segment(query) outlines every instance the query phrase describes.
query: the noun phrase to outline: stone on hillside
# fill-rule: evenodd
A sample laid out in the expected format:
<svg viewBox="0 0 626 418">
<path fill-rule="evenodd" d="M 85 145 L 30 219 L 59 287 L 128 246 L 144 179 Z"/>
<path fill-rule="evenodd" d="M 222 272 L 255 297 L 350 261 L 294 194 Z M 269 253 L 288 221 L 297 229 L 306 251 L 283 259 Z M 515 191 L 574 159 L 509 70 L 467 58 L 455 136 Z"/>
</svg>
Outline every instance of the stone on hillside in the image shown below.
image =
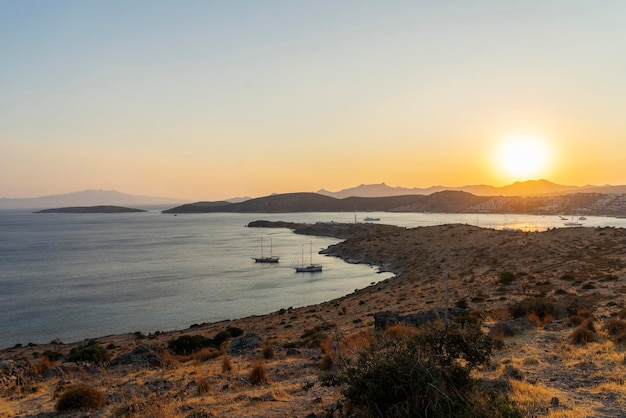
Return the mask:
<svg viewBox="0 0 626 418">
<path fill-rule="evenodd" d="M 401 325 L 413 326 L 418 327 L 428 322 L 434 321 L 438 319 L 444 319 L 446 315 L 446 311 L 444 308 L 440 308 L 407 315 L 402 315 L 392 312 L 379 312 L 374 315 L 374 326 L 376 331 L 383 331 L 391 326 L 400 324 Z M 447 308 L 447 318 L 452 319 L 457 316 L 468 315 L 469 311 L 468 309 L 455 308 Z"/>
<path fill-rule="evenodd" d="M 262 338 L 255 334 L 246 334 L 232 339 L 227 351 L 229 355 L 230 354 L 235 355 L 243 354 L 247 352 L 254 351 L 260 347 L 263 342 Z"/>
<path fill-rule="evenodd" d="M 156 345 L 141 345 L 134 348 L 132 352 L 121 355 L 116 358 L 111 362 L 111 366 L 130 364 L 142 367 L 159 367 L 163 366 L 163 357 L 165 349 L 163 347 Z"/>
</svg>

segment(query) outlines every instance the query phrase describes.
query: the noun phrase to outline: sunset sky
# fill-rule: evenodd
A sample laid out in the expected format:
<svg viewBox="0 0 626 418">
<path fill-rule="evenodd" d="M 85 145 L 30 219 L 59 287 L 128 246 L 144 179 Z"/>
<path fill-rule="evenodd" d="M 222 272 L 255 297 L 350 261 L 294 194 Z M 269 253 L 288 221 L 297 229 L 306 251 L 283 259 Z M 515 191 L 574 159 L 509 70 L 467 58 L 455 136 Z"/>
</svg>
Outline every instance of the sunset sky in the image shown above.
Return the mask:
<svg viewBox="0 0 626 418">
<path fill-rule="evenodd" d="M 626 2 L 622 1 L 324 1 L 237 1 L 64 1 L 0 0 L 0 197 L 32 197 L 91 189 L 117 190 L 125 193 L 203 200 L 325 189 L 334 191 L 363 184 L 384 182 L 393 186 L 416 187 L 485 184 L 501 186 L 520 180 L 544 178 L 563 185 L 626 184 Z"/>
</svg>

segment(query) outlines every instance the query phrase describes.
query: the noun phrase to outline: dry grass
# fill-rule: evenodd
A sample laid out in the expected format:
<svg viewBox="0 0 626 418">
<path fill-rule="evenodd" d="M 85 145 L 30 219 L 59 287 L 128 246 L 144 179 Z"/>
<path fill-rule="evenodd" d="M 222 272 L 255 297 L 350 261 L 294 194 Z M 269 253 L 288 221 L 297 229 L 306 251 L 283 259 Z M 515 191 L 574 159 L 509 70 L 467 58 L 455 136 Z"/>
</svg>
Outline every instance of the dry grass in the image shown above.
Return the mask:
<svg viewBox="0 0 626 418">
<path fill-rule="evenodd" d="M 248 375 L 249 380 L 250 384 L 255 385 L 265 385 L 270 383 L 269 377 L 268 375 L 266 366 L 264 361 L 256 361 L 253 365 Z"/>
<path fill-rule="evenodd" d="M 372 332 L 358 332 L 349 335 L 341 340 L 339 346 L 341 355 L 345 358 L 351 358 L 356 356 L 362 350 L 371 347 L 375 339 L 375 338 Z"/>
<path fill-rule="evenodd" d="M 545 410 L 551 406 L 552 398 L 557 397 L 562 402 L 563 394 L 559 391 L 548 387 L 540 383 L 534 384 L 524 381 L 510 380 L 511 390 L 509 396 L 510 398 L 526 416 L 531 416 Z"/>
<path fill-rule="evenodd" d="M 264 359 L 268 360 L 274 358 L 276 354 L 275 351 L 273 344 L 271 342 L 267 341 L 261 347 L 261 351 Z"/>
<path fill-rule="evenodd" d="M 222 356 L 221 365 L 221 369 L 222 373 L 225 373 L 232 372 L 234 367 L 231 357 L 226 353 L 225 352 Z"/>
<path fill-rule="evenodd" d="M 51 367 L 52 367 L 52 363 L 47 357 L 43 356 L 41 356 L 32 366 L 33 371 L 37 376 L 41 376 L 44 373 Z"/>
</svg>

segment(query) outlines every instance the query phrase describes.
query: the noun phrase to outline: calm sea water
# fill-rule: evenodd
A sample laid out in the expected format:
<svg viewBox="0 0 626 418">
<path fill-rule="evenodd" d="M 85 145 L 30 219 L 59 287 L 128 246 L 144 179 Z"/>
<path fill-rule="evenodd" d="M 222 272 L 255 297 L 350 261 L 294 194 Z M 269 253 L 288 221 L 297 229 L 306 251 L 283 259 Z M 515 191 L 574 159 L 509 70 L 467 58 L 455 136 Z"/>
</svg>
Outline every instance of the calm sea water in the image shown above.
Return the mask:
<svg viewBox="0 0 626 418">
<path fill-rule="evenodd" d="M 331 238 L 300 236 L 287 229 L 246 228 L 248 222 L 259 219 L 301 222 L 354 222 L 355 213 L 227 214 L 164 215 L 159 212 L 120 214 L 34 214 L 27 211 L 0 211 L 0 348 L 29 342 L 42 343 L 58 338 L 66 342 L 111 334 L 140 331 L 145 333 L 185 328 L 194 323 L 210 322 L 272 312 L 282 308 L 304 306 L 340 297 L 390 276 L 368 266 L 348 264 L 336 258 L 316 254 L 319 250 L 339 241 Z M 492 228 L 511 227 L 536 230 L 562 226 L 563 222 L 557 216 L 472 215 L 368 213 L 381 218 L 381 223 L 411 227 L 461 222 Z M 324 265 L 323 273 L 295 273 L 293 267 L 301 262 L 302 246 L 307 249 L 312 242 L 314 262 Z M 250 257 L 258 254 L 261 240 L 265 243 L 265 256 L 271 239 L 274 255 L 281 256 L 280 264 L 256 264 Z M 585 226 L 626 226 L 626 219 L 593 217 L 585 221 Z"/>
</svg>

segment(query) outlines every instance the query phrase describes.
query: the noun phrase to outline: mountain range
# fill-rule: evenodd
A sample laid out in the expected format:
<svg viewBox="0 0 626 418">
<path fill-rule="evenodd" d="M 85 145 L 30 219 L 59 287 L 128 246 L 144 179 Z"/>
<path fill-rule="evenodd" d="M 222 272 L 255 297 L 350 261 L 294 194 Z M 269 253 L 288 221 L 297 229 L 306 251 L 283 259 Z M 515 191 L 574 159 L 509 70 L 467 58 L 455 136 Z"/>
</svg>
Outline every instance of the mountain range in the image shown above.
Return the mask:
<svg viewBox="0 0 626 418">
<path fill-rule="evenodd" d="M 31 198 L 0 198 L 0 209 L 29 209 L 52 208 L 82 206 L 98 206 L 102 205 L 121 206 L 168 206 L 185 203 L 185 200 L 165 197 L 152 197 L 131 195 L 111 190 L 85 190 L 71 193 Z"/>
<path fill-rule="evenodd" d="M 525 196 L 558 195 L 570 193 L 600 193 L 604 194 L 615 193 L 626 193 L 626 185 L 616 186 L 607 185 L 603 186 L 588 185 L 584 186 L 578 186 L 560 185 L 543 179 L 518 182 L 501 187 L 486 185 L 470 185 L 458 187 L 433 186 L 425 188 L 410 188 L 389 186 L 384 183 L 363 185 L 334 192 L 323 189 L 317 190 L 318 194 L 334 197 L 339 199 L 353 196 L 368 197 L 380 197 L 404 195 L 426 195 L 447 190 L 452 191 L 462 191 L 481 196 Z"/>
<path fill-rule="evenodd" d="M 71 193 L 32 198 L 0 198 L 0 209 L 32 209 L 107 205 L 132 207 L 163 206 L 183 205 L 170 210 L 177 213 L 226 211 L 231 212 L 291 212 L 315 210 L 330 211 L 376 210 L 385 211 L 397 210 L 420 211 L 430 211 L 453 210 L 448 204 L 442 204 L 441 198 L 453 196 L 464 203 L 453 203 L 456 212 L 463 207 L 471 208 L 483 201 L 492 200 L 489 207 L 502 205 L 494 202 L 497 197 L 532 197 L 536 198 L 577 194 L 600 194 L 604 195 L 626 193 L 626 185 L 614 186 L 572 186 L 556 184 L 546 180 L 532 180 L 499 187 L 484 185 L 471 185 L 460 187 L 433 186 L 426 188 L 409 188 L 388 186 L 384 183 L 363 185 L 334 192 L 322 189 L 315 193 L 296 193 L 278 194 L 257 198 L 236 198 L 219 201 L 190 203 L 181 199 L 162 197 L 136 196 L 110 190 L 88 190 Z M 513 204 L 516 199 L 508 199 L 509 204 Z M 415 199 L 420 197 L 433 196 L 427 199 Z"/>
</svg>

